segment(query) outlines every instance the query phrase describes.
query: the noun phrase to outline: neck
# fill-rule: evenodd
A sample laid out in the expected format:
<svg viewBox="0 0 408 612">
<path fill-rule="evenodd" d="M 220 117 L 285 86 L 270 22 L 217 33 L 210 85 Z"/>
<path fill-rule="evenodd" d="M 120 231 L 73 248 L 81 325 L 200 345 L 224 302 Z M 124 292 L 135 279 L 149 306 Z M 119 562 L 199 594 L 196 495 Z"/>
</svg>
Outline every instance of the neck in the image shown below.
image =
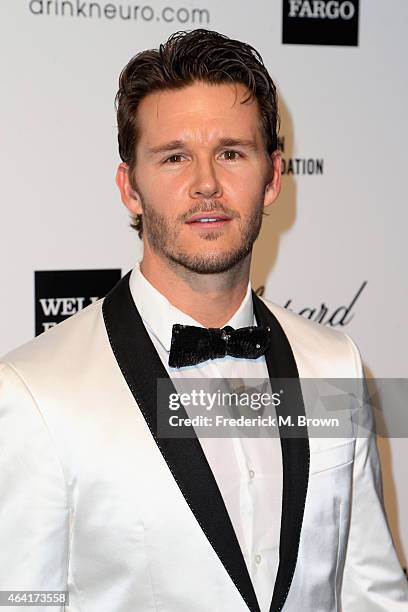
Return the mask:
<svg viewBox="0 0 408 612">
<path fill-rule="evenodd" d="M 193 272 L 178 264 L 158 258 L 154 260 L 144 257 L 140 264 L 140 270 L 146 279 L 177 308 L 191 317 L 205 327 L 222 327 L 226 324 L 239 308 L 246 294 L 248 284 L 251 258 L 250 254 L 230 270 L 217 274 L 200 274 Z"/>
</svg>

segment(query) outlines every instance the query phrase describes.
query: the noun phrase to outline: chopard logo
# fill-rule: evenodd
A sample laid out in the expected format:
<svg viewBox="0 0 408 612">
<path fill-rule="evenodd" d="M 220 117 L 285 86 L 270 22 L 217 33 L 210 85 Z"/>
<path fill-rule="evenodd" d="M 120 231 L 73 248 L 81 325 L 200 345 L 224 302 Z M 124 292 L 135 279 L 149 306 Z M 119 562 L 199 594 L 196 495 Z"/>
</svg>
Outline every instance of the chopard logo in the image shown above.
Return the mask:
<svg viewBox="0 0 408 612">
<path fill-rule="evenodd" d="M 368 282 L 364 281 L 358 290 L 349 302 L 348 305 L 342 305 L 332 309 L 323 302 L 318 306 L 308 306 L 300 308 L 292 308 L 292 299 L 288 299 L 284 307 L 306 318 L 322 324 L 328 325 L 334 327 L 340 326 L 343 327 L 349 324 L 354 317 L 354 312 L 352 312 L 356 305 L 357 301 L 360 297 Z M 261 286 L 254 292 L 258 295 L 262 296 L 264 292 L 265 287 Z"/>
</svg>

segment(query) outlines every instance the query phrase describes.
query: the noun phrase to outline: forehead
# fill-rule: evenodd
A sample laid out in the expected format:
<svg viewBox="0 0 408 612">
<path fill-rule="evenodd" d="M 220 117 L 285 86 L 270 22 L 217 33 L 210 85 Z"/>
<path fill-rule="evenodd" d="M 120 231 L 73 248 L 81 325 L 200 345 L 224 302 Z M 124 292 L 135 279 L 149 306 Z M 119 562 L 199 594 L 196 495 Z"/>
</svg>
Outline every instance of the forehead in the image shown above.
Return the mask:
<svg viewBox="0 0 408 612">
<path fill-rule="evenodd" d="M 150 146 L 158 140 L 177 138 L 210 143 L 214 139 L 224 136 L 240 138 L 252 138 L 258 140 L 262 138 L 261 134 L 260 113 L 257 99 L 251 96 L 245 103 L 241 103 L 249 97 L 249 92 L 247 88 L 239 83 L 221 84 L 194 83 L 181 89 L 160 91 L 149 94 L 141 101 L 137 113 L 137 121 L 139 129 L 139 144 Z"/>
</svg>

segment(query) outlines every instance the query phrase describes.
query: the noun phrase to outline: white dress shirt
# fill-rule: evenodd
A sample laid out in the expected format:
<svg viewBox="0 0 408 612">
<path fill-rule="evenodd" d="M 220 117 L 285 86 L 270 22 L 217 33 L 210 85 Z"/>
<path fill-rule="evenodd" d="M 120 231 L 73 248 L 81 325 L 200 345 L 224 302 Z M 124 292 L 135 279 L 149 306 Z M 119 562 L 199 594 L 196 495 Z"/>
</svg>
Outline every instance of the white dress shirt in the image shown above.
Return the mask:
<svg viewBox="0 0 408 612">
<path fill-rule="evenodd" d="M 199 440 L 215 478 L 231 520 L 253 584 L 261 612 L 269 612 L 279 560 L 279 545 L 282 493 L 282 464 L 280 438 L 276 437 L 200 437 Z M 255 359 L 234 358 L 229 356 L 211 360 L 192 366 L 173 368 L 168 365 L 173 323 L 203 327 L 200 323 L 175 307 L 143 276 L 138 262 L 130 275 L 130 291 L 147 331 L 162 362 L 177 389 L 177 378 L 188 378 L 257 379 L 268 380 L 269 376 L 264 355 Z M 257 324 L 253 309 L 251 285 L 248 281 L 247 292 L 239 308 L 227 323 L 235 329 Z"/>
</svg>

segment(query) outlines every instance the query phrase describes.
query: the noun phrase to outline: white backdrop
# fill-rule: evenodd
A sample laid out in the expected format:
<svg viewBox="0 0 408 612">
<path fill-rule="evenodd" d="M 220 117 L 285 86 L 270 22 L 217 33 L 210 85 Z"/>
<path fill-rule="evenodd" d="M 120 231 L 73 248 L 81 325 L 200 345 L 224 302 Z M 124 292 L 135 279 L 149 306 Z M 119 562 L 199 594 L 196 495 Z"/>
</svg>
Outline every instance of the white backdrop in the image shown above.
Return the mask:
<svg viewBox="0 0 408 612">
<path fill-rule="evenodd" d="M 312 159 L 308 166 L 322 168 L 321 173 L 285 175 L 282 195 L 265 223 L 255 249 L 252 279 L 254 288 L 265 285 L 265 296 L 298 312 L 307 307 L 319 312 L 323 302 L 329 311 L 321 323 L 325 325 L 338 307 L 349 306 L 361 287 L 362 291 L 350 310 L 339 311 L 332 321 L 347 323 L 336 327 L 350 333 L 361 349 L 369 377 L 407 377 L 407 276 L 403 269 L 406 247 L 405 229 L 408 221 L 406 198 L 406 162 L 408 86 L 406 74 L 408 7 L 406 0 L 360 0 L 359 47 L 282 45 L 282 0 L 256 0 L 250 3 L 231 0 L 155 1 L 137 6 L 126 0 L 111 3 L 97 2 L 90 15 L 90 3 L 73 0 L 62 16 L 62 2 L 0 1 L 2 77 L 1 116 L 1 186 L 0 285 L 1 289 L 0 354 L 34 336 L 34 271 L 121 268 L 124 274 L 141 255 L 141 245 L 135 232 L 131 231 L 114 182 L 118 159 L 114 99 L 120 70 L 137 51 L 160 44 L 174 30 L 206 27 L 249 42 L 260 51 L 278 86 L 281 97 L 282 137 L 287 168 L 290 158 Z M 401 561 L 405 566 L 408 544 L 407 440 L 380 440 L 387 511 Z M 123 19 L 129 8 L 132 19 Z"/>
</svg>

